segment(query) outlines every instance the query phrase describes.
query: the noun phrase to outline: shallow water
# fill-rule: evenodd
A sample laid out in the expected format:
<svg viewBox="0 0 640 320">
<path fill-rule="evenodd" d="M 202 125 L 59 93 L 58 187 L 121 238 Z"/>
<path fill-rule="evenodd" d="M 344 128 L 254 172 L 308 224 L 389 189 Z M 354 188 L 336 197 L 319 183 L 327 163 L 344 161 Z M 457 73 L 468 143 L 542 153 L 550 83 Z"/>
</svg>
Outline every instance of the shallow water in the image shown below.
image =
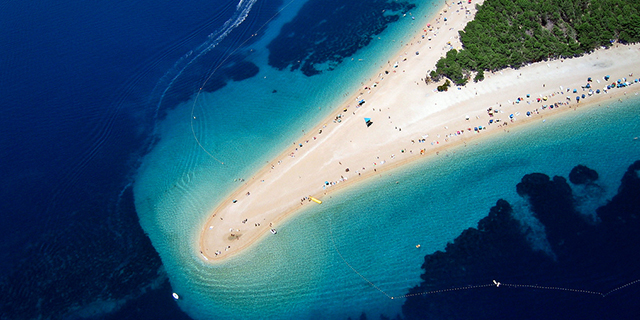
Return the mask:
<svg viewBox="0 0 640 320">
<path fill-rule="evenodd" d="M 534 172 L 565 175 L 580 162 L 597 170 L 606 189 L 604 196 L 611 196 L 628 164 L 640 156 L 640 148 L 635 140 L 640 123 L 635 111 L 638 101 L 611 104 L 611 108 L 594 108 L 549 119 L 544 123 L 527 125 L 465 147 L 460 147 L 388 173 L 323 200 L 323 204 L 299 213 L 280 227 L 277 236 L 266 235 L 264 240 L 242 254 L 219 265 L 205 265 L 196 254 L 199 232 L 208 214 L 222 198 L 237 186 L 236 178 L 246 178 L 330 111 L 330 107 L 359 85 L 360 79 L 353 79 L 352 74 L 369 74 L 375 70 L 375 64 L 368 70 L 357 64 L 359 59 L 384 61 L 384 56 L 398 49 L 389 43 L 415 22 L 402 20 L 381 34 L 381 39 L 332 71 L 307 78 L 298 72 L 278 71 L 266 66 L 266 53 L 259 48 L 268 40 L 255 42 L 255 53 L 247 58 L 261 68 L 257 76 L 199 96 L 196 104 L 188 102 L 170 112 L 158 129 L 160 140 L 143 162 L 135 187 L 136 207 L 142 224 L 162 258 L 174 290 L 182 296 L 179 306 L 194 318 L 309 318 L 328 319 L 356 317 L 365 310 L 370 317 L 384 314 L 392 316 L 399 312 L 403 299 L 388 299 L 403 294 L 418 282 L 424 255 L 441 249 L 464 229 L 475 225 L 501 197 L 515 204 L 521 201 L 514 187 L 524 174 Z M 266 32 L 265 40 L 276 34 Z"/>
</svg>

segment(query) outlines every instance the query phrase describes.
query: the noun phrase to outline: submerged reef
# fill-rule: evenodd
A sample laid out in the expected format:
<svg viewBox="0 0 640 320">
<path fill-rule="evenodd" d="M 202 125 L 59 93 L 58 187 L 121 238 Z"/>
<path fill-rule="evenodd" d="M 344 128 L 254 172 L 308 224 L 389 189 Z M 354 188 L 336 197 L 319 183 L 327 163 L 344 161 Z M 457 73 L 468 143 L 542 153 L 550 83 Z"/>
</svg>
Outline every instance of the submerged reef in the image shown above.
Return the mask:
<svg viewBox="0 0 640 320">
<path fill-rule="evenodd" d="M 443 250 L 427 255 L 422 268 L 421 283 L 410 289 L 402 310 L 405 319 L 481 319 L 504 318 L 541 319 L 600 319 L 609 318 L 628 319 L 638 315 L 640 308 L 636 299 L 640 293 L 640 283 L 635 282 L 640 276 L 640 257 L 637 253 L 637 245 L 640 241 L 640 161 L 636 161 L 624 174 L 617 194 L 605 205 L 596 210 L 597 218 L 595 224 L 576 209 L 577 201 L 566 178 L 549 176 L 539 173 L 525 175 L 517 186 L 517 192 L 529 203 L 531 214 L 543 224 L 552 254 L 533 249 L 527 234 L 527 227 L 514 217 L 512 206 L 506 200 L 499 200 L 477 227 L 465 230 Z M 595 183 L 597 172 L 584 166 L 577 166 L 570 174 L 572 183 Z"/>
<path fill-rule="evenodd" d="M 172 85 L 168 88 L 162 99 L 161 110 L 169 110 L 181 103 L 189 100 L 200 90 L 207 92 L 214 92 L 224 87 L 231 81 L 240 81 L 251 78 L 258 74 L 259 68 L 256 64 L 245 60 L 248 56 L 238 54 L 230 56 L 222 65 L 216 65 L 218 57 L 222 54 L 218 51 L 213 51 L 200 57 L 183 70 L 179 77 L 175 79 Z"/>
<path fill-rule="evenodd" d="M 599 177 L 598 173 L 594 170 L 587 167 L 583 165 L 578 165 L 572 169 L 569 175 L 569 179 L 571 183 L 576 184 L 587 184 L 596 181 Z"/>
<path fill-rule="evenodd" d="M 325 70 L 332 70 L 347 57 L 351 56 L 358 50 L 369 44 L 375 35 L 379 34 L 386 29 L 389 24 L 398 20 L 400 16 L 415 8 L 415 4 L 402 1 L 372 0 L 367 2 L 311 0 L 306 3 L 292 21 L 284 25 L 279 35 L 268 44 L 269 54 L 269 65 L 281 70 L 289 67 L 291 71 L 300 69 L 305 75 L 310 76 L 316 75 Z"/>
</svg>

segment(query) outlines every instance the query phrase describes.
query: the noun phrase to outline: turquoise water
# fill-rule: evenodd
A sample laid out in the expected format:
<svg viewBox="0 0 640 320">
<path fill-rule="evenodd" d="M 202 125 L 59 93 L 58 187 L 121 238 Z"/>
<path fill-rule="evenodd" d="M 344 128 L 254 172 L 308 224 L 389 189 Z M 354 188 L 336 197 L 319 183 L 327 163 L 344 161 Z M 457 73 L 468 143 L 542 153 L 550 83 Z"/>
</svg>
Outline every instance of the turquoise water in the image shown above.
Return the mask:
<svg viewBox="0 0 640 320">
<path fill-rule="evenodd" d="M 585 109 L 512 130 L 387 173 L 325 199 L 323 204 L 301 212 L 280 227 L 277 237 L 268 236 L 254 247 L 220 265 L 205 265 L 198 256 L 197 243 L 201 228 L 209 213 L 225 195 L 238 186 L 234 179 L 246 178 L 325 115 L 376 68 L 376 63 L 386 63 L 385 57 L 397 50 L 401 37 L 425 23 L 426 18 L 401 20 L 381 34 L 381 38 L 333 71 L 308 78 L 297 72 L 279 71 L 266 67 L 266 51 L 261 49 L 277 31 L 269 28 L 264 39 L 252 45 L 255 52 L 249 59 L 261 68 L 257 76 L 199 96 L 197 103 L 187 102 L 171 111 L 158 127 L 159 142 L 143 160 L 134 189 L 140 222 L 161 257 L 174 289 L 182 298 L 177 302 L 192 318 L 294 318 L 333 319 L 359 316 L 364 310 L 371 319 L 382 313 L 392 316 L 399 312 L 403 299 L 389 299 L 388 296 L 399 296 L 418 283 L 424 255 L 440 250 L 463 230 L 476 224 L 500 197 L 517 204 L 521 201 L 515 191 L 515 185 L 525 173 L 536 172 L 566 176 L 574 165 L 584 164 L 598 171 L 606 191 L 602 198 L 613 194 L 623 172 L 632 161 L 640 158 L 640 143 L 632 138 L 640 135 L 640 121 L 637 111 L 640 100 L 611 103 L 611 107 Z M 294 6 L 272 24 L 280 24 L 295 15 Z M 428 14 L 433 7 L 425 6 L 413 12 L 418 18 Z"/>
</svg>

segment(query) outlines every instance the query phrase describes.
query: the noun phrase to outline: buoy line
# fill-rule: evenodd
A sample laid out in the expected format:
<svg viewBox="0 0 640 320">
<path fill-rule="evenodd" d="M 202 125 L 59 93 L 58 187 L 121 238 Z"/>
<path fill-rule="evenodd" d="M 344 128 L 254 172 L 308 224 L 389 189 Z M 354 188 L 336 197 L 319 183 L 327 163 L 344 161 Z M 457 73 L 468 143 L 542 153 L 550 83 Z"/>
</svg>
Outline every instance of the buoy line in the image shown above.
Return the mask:
<svg viewBox="0 0 640 320">
<path fill-rule="evenodd" d="M 259 32 L 277 16 L 290 5 L 297 0 L 291 0 L 279 10 L 254 32 L 225 57 L 222 61 L 217 64 L 213 70 L 207 77 L 200 87 L 193 100 L 190 117 L 190 128 L 193 136 L 198 145 L 205 153 L 218 162 L 224 166 L 224 162 L 216 157 L 208 150 L 203 146 L 201 142 L 198 138 L 194 128 L 194 121 L 196 118 L 194 115 L 196 105 L 199 97 L 207 83 L 229 58 L 251 39 L 256 36 Z"/>
<path fill-rule="evenodd" d="M 413 293 L 397 296 L 392 296 L 375 284 L 370 280 L 355 269 L 344 257 L 337 247 L 333 232 L 331 215 L 329 217 L 329 228 L 331 240 L 335 250 L 345 265 L 372 287 L 384 295 L 391 300 L 417 296 L 452 292 L 464 290 L 468 290 L 492 287 L 500 288 L 500 286 L 518 289 L 527 289 L 550 290 L 593 295 L 597 295 L 604 298 L 615 292 L 636 284 L 640 282 L 640 278 L 632 281 L 606 292 L 590 291 L 592 290 L 570 288 L 553 286 L 545 286 L 525 284 L 516 284 L 504 283 L 494 280 L 490 283 L 487 284 L 473 285 L 436 290 Z"/>
<path fill-rule="evenodd" d="M 421 292 L 407 294 L 399 296 L 391 296 L 354 268 L 344 257 L 337 247 L 333 233 L 331 216 L 329 216 L 329 226 L 330 236 L 335 250 L 345 265 L 372 287 L 391 300 L 423 295 L 453 292 L 463 290 L 470 290 L 491 287 L 501 288 L 499 286 L 521 289 L 528 289 L 551 290 L 594 295 L 598 295 L 604 298 L 615 292 L 636 284 L 640 282 L 640 278 L 613 289 L 607 292 L 600 292 L 580 289 L 550 286 L 544 286 L 524 284 L 516 284 L 502 283 L 494 280 L 490 283 L 478 285 L 473 285 Z M 190 116 L 190 128 L 194 139 L 202 150 L 212 158 L 224 166 L 224 162 L 216 157 L 208 150 L 202 144 L 194 129 L 195 109 L 199 97 L 207 83 L 229 58 L 236 52 L 277 16 L 296 0 L 291 0 L 279 10 L 253 33 L 225 57 L 222 61 L 218 63 L 199 88 L 193 100 Z M 178 293 L 172 293 L 174 299 L 179 299 Z"/>
</svg>

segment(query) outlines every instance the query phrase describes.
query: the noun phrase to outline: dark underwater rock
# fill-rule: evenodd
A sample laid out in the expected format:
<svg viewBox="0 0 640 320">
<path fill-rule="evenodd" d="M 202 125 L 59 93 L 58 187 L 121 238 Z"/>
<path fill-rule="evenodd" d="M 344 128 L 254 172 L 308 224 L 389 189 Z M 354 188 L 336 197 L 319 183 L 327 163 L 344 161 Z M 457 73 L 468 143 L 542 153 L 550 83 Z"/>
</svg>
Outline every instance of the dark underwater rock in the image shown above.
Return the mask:
<svg viewBox="0 0 640 320">
<path fill-rule="evenodd" d="M 486 293 L 496 287 L 487 287 L 470 290 L 465 290 L 466 287 L 490 283 L 494 280 L 515 282 L 523 281 L 522 277 L 535 274 L 553 262 L 551 258 L 540 252 L 533 252 L 521 230 L 521 224 L 512 216 L 513 210 L 506 200 L 498 200 L 495 206 L 491 208 L 489 215 L 480 221 L 477 228 L 466 229 L 453 242 L 448 244 L 443 252 L 439 251 L 425 257 L 425 261 L 422 267 L 425 271 L 420 277 L 423 281 L 420 285 L 410 289 L 408 294 L 418 294 L 408 298 L 402 308 L 405 319 L 478 319 L 478 310 L 475 305 L 490 305 L 499 297 L 505 301 L 510 299 L 507 292 L 500 292 L 493 290 L 491 296 Z M 445 292 L 425 295 L 419 293 L 444 290 Z M 450 288 L 463 288 L 453 293 L 445 293 Z"/>
<path fill-rule="evenodd" d="M 528 199 L 535 217 L 545 226 L 548 241 L 556 252 L 560 254 L 566 250 L 570 250 L 568 246 L 580 244 L 571 244 L 567 242 L 572 238 L 567 235 L 574 235 L 587 227 L 587 220 L 575 208 L 574 198 L 570 187 L 565 178 L 556 176 L 551 180 L 547 175 L 539 173 L 532 173 L 524 176 L 521 181 L 516 187 L 518 194 Z"/>
<path fill-rule="evenodd" d="M 607 205 L 598 208 L 596 212 L 601 222 L 601 226 L 605 231 L 606 237 L 604 237 L 603 242 L 610 243 L 618 243 L 616 249 L 623 252 L 626 256 L 626 261 L 636 261 L 640 266 L 640 255 L 637 254 L 640 241 L 640 179 L 637 172 L 640 171 L 640 161 L 637 161 L 630 166 L 623 176 L 618 192 Z"/>
<path fill-rule="evenodd" d="M 259 67 L 253 63 L 247 61 L 243 61 L 229 68 L 227 72 L 230 78 L 234 81 L 241 81 L 253 77 L 259 73 Z"/>
<path fill-rule="evenodd" d="M 570 182 L 577 185 L 590 183 L 595 181 L 599 178 L 598 173 L 594 170 L 587 167 L 583 165 L 578 165 L 572 169 L 569 175 Z"/>
<path fill-rule="evenodd" d="M 478 227 L 465 230 L 443 250 L 425 256 L 420 284 L 410 289 L 402 310 L 405 319 L 566 319 L 570 318 L 589 319 L 617 318 L 633 319 L 638 317 L 637 297 L 640 293 L 640 283 L 633 282 L 640 278 L 640 257 L 637 253 L 637 247 L 640 242 L 640 161 L 636 161 L 624 174 L 618 193 L 608 204 L 599 208 L 597 212 L 600 222 L 595 225 L 586 223 L 576 210 L 571 188 L 563 177 L 550 178 L 540 173 L 525 175 L 517 187 L 518 193 L 529 201 L 532 213 L 544 226 L 554 256 L 532 249 L 521 230 L 519 222 L 512 217 L 512 207 L 505 201 L 500 199 L 487 216 L 478 223 Z M 501 282 L 501 287 L 492 285 L 492 279 Z"/>
<path fill-rule="evenodd" d="M 416 6 L 412 3 L 401 1 L 373 0 L 362 2 L 357 1 L 323 0 L 312 0 L 305 3 L 293 20 L 282 27 L 279 35 L 268 44 L 269 54 L 269 65 L 280 70 L 288 68 L 293 71 L 300 69 L 307 77 L 319 74 L 325 70 L 332 70 L 346 58 L 353 55 L 361 48 L 365 47 L 373 40 L 373 36 L 377 35 L 384 31 L 390 23 L 397 21 L 403 15 Z"/>
</svg>

